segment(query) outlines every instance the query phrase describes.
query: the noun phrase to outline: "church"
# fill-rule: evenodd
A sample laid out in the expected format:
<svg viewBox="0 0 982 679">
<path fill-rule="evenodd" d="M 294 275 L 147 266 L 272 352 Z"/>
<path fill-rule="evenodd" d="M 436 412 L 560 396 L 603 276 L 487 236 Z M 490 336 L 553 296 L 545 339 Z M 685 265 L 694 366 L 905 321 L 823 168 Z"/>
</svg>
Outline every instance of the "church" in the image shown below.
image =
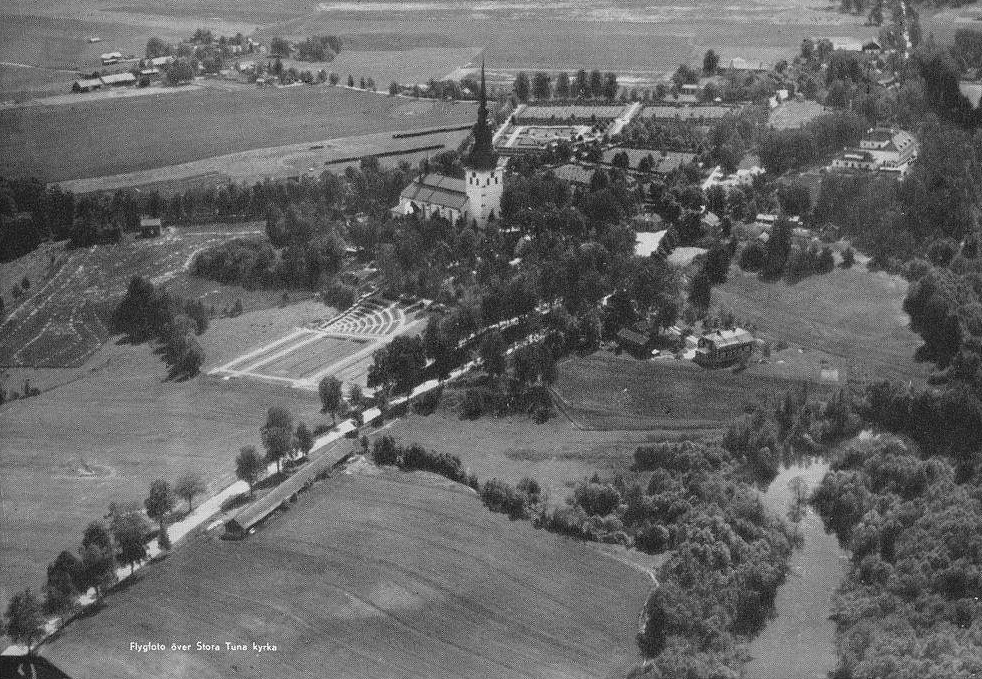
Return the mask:
<svg viewBox="0 0 982 679">
<path fill-rule="evenodd" d="M 393 214 L 402 216 L 416 213 L 425 217 L 441 216 L 454 223 L 462 217 L 468 224 L 475 223 L 478 228 L 483 228 L 499 214 L 504 184 L 504 172 L 493 146 L 493 132 L 489 123 L 484 68 L 482 62 L 478 118 L 473 130 L 474 144 L 464 160 L 465 175 L 464 179 L 432 173 L 418 177 L 401 194 L 399 204 L 392 210 Z"/>
</svg>

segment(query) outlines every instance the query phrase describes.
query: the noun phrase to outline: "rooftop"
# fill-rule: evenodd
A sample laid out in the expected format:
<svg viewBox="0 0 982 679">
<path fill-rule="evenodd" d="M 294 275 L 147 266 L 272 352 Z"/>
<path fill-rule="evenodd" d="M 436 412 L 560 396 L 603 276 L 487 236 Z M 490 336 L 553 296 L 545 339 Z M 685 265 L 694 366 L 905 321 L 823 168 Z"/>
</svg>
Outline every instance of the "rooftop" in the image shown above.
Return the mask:
<svg viewBox="0 0 982 679">
<path fill-rule="evenodd" d="M 467 202 L 466 185 L 463 179 L 449 177 L 435 173 L 431 173 L 414 180 L 402 193 L 400 198 L 416 202 L 441 206 L 461 211 Z"/>
</svg>

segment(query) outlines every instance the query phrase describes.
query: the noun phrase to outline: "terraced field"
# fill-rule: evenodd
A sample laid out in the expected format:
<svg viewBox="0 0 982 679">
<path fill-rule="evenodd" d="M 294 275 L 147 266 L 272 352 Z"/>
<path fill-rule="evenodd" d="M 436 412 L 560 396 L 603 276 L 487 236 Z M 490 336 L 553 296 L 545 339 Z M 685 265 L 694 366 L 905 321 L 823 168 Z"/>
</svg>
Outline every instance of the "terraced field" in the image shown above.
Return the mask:
<svg viewBox="0 0 982 679">
<path fill-rule="evenodd" d="M 176 233 L 157 239 L 129 241 L 122 244 L 67 251 L 62 245 L 52 248 L 47 273 L 42 280 L 36 280 L 26 295 L 8 306 L 10 313 L 0 321 L 0 367 L 78 367 L 110 336 L 107 326 L 113 307 L 123 295 L 132 276 L 141 275 L 160 285 L 180 277 L 195 252 L 243 233 L 249 226 L 245 225 L 234 232 Z"/>
<path fill-rule="evenodd" d="M 645 574 L 586 545 L 543 532 L 487 511 L 470 489 L 425 475 L 384 474 L 380 476 L 342 475 L 305 494 L 287 513 L 275 516 L 254 535 L 238 543 L 209 538 L 176 551 L 166 561 L 145 569 L 139 582 L 109 597 L 99 614 L 73 623 L 41 652 L 80 679 L 92 677 L 200 676 L 215 677 L 327 676 L 367 679 L 405 677 L 622 677 L 636 657 L 634 638 L 639 614 L 652 581 Z M 129 641 L 191 643 L 192 650 L 140 654 L 129 649 Z M 225 644 L 273 643 L 278 650 L 266 653 L 226 651 Z M 216 652 L 193 651 L 197 639 L 221 646 Z"/>
</svg>

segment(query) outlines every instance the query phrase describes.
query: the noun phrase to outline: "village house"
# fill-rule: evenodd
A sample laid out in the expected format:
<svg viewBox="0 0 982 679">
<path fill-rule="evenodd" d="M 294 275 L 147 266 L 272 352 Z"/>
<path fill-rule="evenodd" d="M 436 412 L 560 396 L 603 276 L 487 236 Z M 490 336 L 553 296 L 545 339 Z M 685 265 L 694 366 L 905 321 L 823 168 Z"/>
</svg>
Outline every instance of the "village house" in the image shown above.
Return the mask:
<svg viewBox="0 0 982 679">
<path fill-rule="evenodd" d="M 756 340 L 748 331 L 738 328 L 717 330 L 705 334 L 699 338 L 693 361 L 702 367 L 713 368 L 728 366 L 750 358 Z"/>
<path fill-rule="evenodd" d="M 908 132 L 891 128 L 876 127 L 867 131 L 858 147 L 845 149 L 836 156 L 828 170 L 835 171 L 848 171 L 877 172 L 896 175 L 900 179 L 917 156 L 918 145 L 913 136 Z"/>
<path fill-rule="evenodd" d="M 100 55 L 101 62 L 103 66 L 109 65 L 113 65 L 119 63 L 123 57 L 122 53 L 118 52 L 110 52 L 108 53 L 104 53 Z"/>
</svg>

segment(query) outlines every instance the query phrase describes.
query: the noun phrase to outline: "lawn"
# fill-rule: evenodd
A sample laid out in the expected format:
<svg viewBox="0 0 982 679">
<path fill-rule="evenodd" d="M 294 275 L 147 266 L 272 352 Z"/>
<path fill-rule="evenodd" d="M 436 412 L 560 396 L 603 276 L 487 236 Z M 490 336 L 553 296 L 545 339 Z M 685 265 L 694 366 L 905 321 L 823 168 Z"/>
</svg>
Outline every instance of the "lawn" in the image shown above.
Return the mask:
<svg viewBox="0 0 982 679">
<path fill-rule="evenodd" d="M 473 120 L 473 106 L 442 106 L 432 101 L 416 101 L 325 85 L 262 89 L 249 87 L 235 90 L 201 89 L 183 92 L 103 100 L 67 105 L 30 107 L 0 110 L 0 127 L 10 131 L 0 139 L 0 174 L 14 176 L 36 175 L 50 181 L 125 173 L 172 165 L 240 151 L 374 133 L 465 124 Z"/>
<path fill-rule="evenodd" d="M 762 284 L 756 276 L 733 271 L 727 284 L 713 289 L 713 304 L 733 312 L 740 321 L 754 324 L 765 336 L 824 354 L 832 365 L 846 370 L 857 380 L 883 378 L 906 380 L 926 379 L 928 367 L 913 360 L 913 354 L 922 341 L 908 327 L 909 319 L 901 308 L 908 284 L 903 279 L 883 273 L 872 273 L 859 266 L 849 270 L 838 269 L 828 274 L 810 277 L 791 286 L 783 282 Z"/>
<path fill-rule="evenodd" d="M 603 430 L 644 430 L 685 433 L 695 435 L 719 433 L 732 420 L 754 405 L 772 400 L 790 389 L 800 389 L 803 380 L 771 373 L 766 367 L 753 365 L 737 375 L 728 369 L 706 370 L 688 361 L 665 360 L 645 361 L 599 352 L 590 356 L 573 358 L 560 363 L 555 390 L 560 399 L 559 405 L 572 420 L 585 428 Z M 822 393 L 826 387 L 812 385 L 813 393 Z"/>
<path fill-rule="evenodd" d="M 84 371 L 69 371 L 75 380 L 27 400 L 17 400 L 0 407 L 0 429 L 3 441 L 0 451 L 0 475 L 3 479 L 2 533 L 5 574 L 0 593 L 0 601 L 6 601 L 13 586 L 42 586 L 45 566 L 64 548 L 75 549 L 85 524 L 104 515 L 110 501 L 141 500 L 151 480 L 159 476 L 172 480 L 185 469 L 197 470 L 208 479 L 212 492 L 234 480 L 232 462 L 240 447 L 250 443 L 261 447 L 258 431 L 269 405 L 284 405 L 311 426 L 323 421 L 315 394 L 268 387 L 258 383 L 202 377 L 180 382 L 165 382 L 166 366 L 148 347 L 109 344 L 100 349 L 85 365 Z M 45 383 L 57 383 L 54 375 L 45 373 Z"/>
<path fill-rule="evenodd" d="M 41 652 L 77 677 L 266 677 L 270 676 L 427 677 L 621 677 L 636 658 L 634 639 L 639 614 L 651 582 L 646 575 L 588 545 L 533 529 L 530 524 L 488 512 L 470 489 L 428 475 L 387 472 L 380 475 L 342 475 L 317 486 L 243 542 L 201 539 L 141 572 L 140 581 L 107 598 L 101 612 L 71 624 Z M 141 654 L 128 649 L 130 642 L 216 643 L 221 649 L 215 652 L 173 651 Z M 225 643 L 274 643 L 277 651 L 266 653 L 226 651 Z"/>
</svg>

